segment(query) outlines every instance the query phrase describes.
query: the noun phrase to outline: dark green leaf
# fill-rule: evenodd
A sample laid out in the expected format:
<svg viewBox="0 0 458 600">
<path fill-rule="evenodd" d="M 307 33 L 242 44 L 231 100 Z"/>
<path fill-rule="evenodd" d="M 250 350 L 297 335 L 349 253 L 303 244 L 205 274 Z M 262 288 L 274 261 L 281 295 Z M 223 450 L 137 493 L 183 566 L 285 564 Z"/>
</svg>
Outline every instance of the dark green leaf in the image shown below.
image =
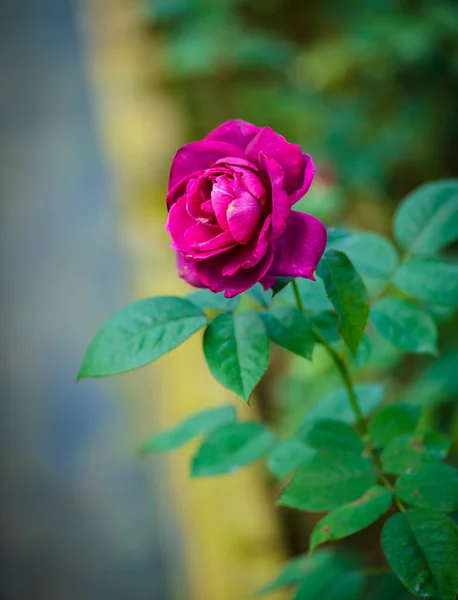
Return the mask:
<svg viewBox="0 0 458 600">
<path fill-rule="evenodd" d="M 225 298 L 223 293 L 214 293 L 206 289 L 202 289 L 188 295 L 188 299 L 194 304 L 205 310 L 206 309 L 212 309 L 230 312 L 235 310 L 238 306 L 240 302 L 240 295 L 233 298 Z"/>
<path fill-rule="evenodd" d="M 398 402 L 385 407 L 375 414 L 369 426 L 371 439 L 375 446 L 384 447 L 393 440 L 405 434 L 410 434 L 414 432 L 420 419 L 420 407 L 414 404 Z"/>
<path fill-rule="evenodd" d="M 398 269 L 393 280 L 394 285 L 401 290 L 419 300 L 423 302 L 437 305 L 458 307 L 458 265 L 449 263 L 435 258 L 423 258 L 412 258 Z"/>
<path fill-rule="evenodd" d="M 198 412 L 184 420 L 175 427 L 163 432 L 161 432 L 153 436 L 142 445 L 142 452 L 159 452 L 174 449 L 179 447 L 198 435 L 206 433 L 223 423 L 237 420 L 234 406 L 227 406 L 222 406 Z"/>
<path fill-rule="evenodd" d="M 327 295 L 333 304 L 339 318 L 339 331 L 349 350 L 354 355 L 363 336 L 369 313 L 369 306 L 366 288 L 361 278 L 345 254 L 336 250 L 330 250 L 325 253 L 318 266 L 317 271 L 319 277 L 323 279 Z"/>
<path fill-rule="evenodd" d="M 266 308 L 269 307 L 272 300 L 272 290 L 264 290 L 263 286 L 258 282 L 256 285 L 249 289 L 246 293 L 250 296 L 257 302 Z"/>
<path fill-rule="evenodd" d="M 278 477 L 282 478 L 294 470 L 302 464 L 310 461 L 315 456 L 316 451 L 302 443 L 297 437 L 279 441 L 269 454 L 267 458 L 267 465 L 270 471 Z"/>
<path fill-rule="evenodd" d="M 425 353 L 437 355 L 437 327 L 430 315 L 410 302 L 399 298 L 385 297 L 376 302 L 371 311 L 371 320 L 376 328 L 383 337 L 396 347 L 409 352 L 420 353 Z"/>
<path fill-rule="evenodd" d="M 358 242 L 358 235 L 337 227 L 327 227 L 327 239 L 326 250 L 332 249 L 343 250 L 353 245 Z"/>
<path fill-rule="evenodd" d="M 332 418 L 351 424 L 355 423 L 355 416 L 351 407 L 347 391 L 343 386 L 331 392 L 314 404 L 308 411 L 305 418 L 306 423 L 313 420 L 322 419 L 332 415 Z M 382 385 L 375 383 L 363 383 L 354 385 L 355 393 L 364 416 L 369 415 L 383 399 L 384 390 Z"/>
<path fill-rule="evenodd" d="M 360 232 L 358 242 L 346 251 L 347 254 L 354 266 L 362 277 L 370 293 L 375 294 L 381 291 L 386 285 L 397 268 L 399 261 L 398 253 L 392 243 L 386 238 L 378 234 L 371 232 Z"/>
<path fill-rule="evenodd" d="M 272 297 L 274 297 L 281 291 L 291 282 L 293 278 L 289 277 L 278 277 L 276 281 L 272 287 Z"/>
<path fill-rule="evenodd" d="M 446 246 L 458 238 L 458 179 L 453 179 L 432 182 L 421 186 L 409 194 L 398 207 L 394 219 L 394 235 L 402 247 L 414 254 L 428 254 L 433 253 Z"/>
<path fill-rule="evenodd" d="M 329 580 L 339 577 L 346 573 L 352 573 L 356 571 L 357 567 L 353 561 L 348 559 L 347 556 L 337 554 L 328 550 L 320 550 L 312 555 L 310 554 L 302 555 L 294 558 L 288 562 L 274 580 L 257 591 L 257 594 L 266 594 L 281 588 L 299 583 L 308 584 L 310 590 L 315 590 L 321 582 L 321 590 L 324 584 L 329 586 Z"/>
<path fill-rule="evenodd" d="M 297 309 L 293 307 L 283 306 L 277 306 L 268 311 L 260 313 L 270 339 L 280 346 L 306 359 L 311 360 L 315 341 L 310 321 Z"/>
<path fill-rule="evenodd" d="M 324 454 L 318 453 L 307 465 L 300 467 L 289 484 L 279 498 L 279 504 L 303 510 L 314 511 L 320 511 L 331 510 L 343 504 L 357 499 L 361 496 L 375 483 L 376 477 L 370 459 L 351 452 L 334 451 Z"/>
<path fill-rule="evenodd" d="M 321 574 L 314 577 L 312 581 L 309 579 L 304 581 L 292 600 L 359 600 L 364 586 L 364 574 L 360 571 L 355 570 L 342 573 L 335 576 L 327 572 L 325 577 Z"/>
<path fill-rule="evenodd" d="M 424 466 L 416 472 L 412 473 L 406 473 L 400 476 L 396 483 L 396 491 L 400 498 L 406 502 L 419 507 L 448 512 L 458 511 L 458 471 L 449 465 L 443 464 L 429 464 Z"/>
<path fill-rule="evenodd" d="M 332 305 L 327 296 L 322 280 L 312 281 L 307 279 L 299 278 L 296 282 L 304 309 L 312 312 L 332 309 Z M 286 303 L 289 305 L 295 305 L 295 297 L 291 286 L 288 286 L 279 293 L 277 297 L 279 302 Z"/>
<path fill-rule="evenodd" d="M 369 336 L 365 333 L 359 345 L 355 356 L 353 358 L 348 352 L 349 357 L 352 362 L 358 366 L 363 366 L 366 364 L 370 357 L 372 349 L 372 345 Z"/>
<path fill-rule="evenodd" d="M 389 473 L 398 474 L 409 473 L 419 469 L 426 464 L 439 461 L 444 457 L 444 444 L 449 441 L 446 439 L 427 436 L 422 438 L 420 435 L 404 435 L 392 440 L 386 447 L 381 457 L 383 469 Z"/>
<path fill-rule="evenodd" d="M 311 535 L 310 548 L 312 550 L 324 542 L 338 540 L 351 535 L 367 527 L 373 523 L 387 511 L 392 501 L 392 494 L 382 486 L 375 486 L 366 492 L 362 497 L 357 500 L 338 508 L 324 517 L 315 527 Z"/>
<path fill-rule="evenodd" d="M 413 594 L 422 597 L 432 597 L 438 600 L 454 600 L 458 591 L 458 571 L 457 567 L 458 547 L 458 528 L 447 516 L 441 513 L 421 508 L 415 508 L 403 513 L 398 513 L 394 515 L 386 522 L 382 532 L 382 547 L 390 565 L 396 575 Z"/>
<path fill-rule="evenodd" d="M 336 342 L 340 340 L 338 328 L 339 321 L 336 313 L 330 311 L 322 311 L 315 313 L 310 316 L 310 319 L 313 325 L 328 342 Z"/>
<path fill-rule="evenodd" d="M 210 370 L 216 379 L 224 386 L 248 401 L 253 390 L 267 368 L 269 360 L 269 340 L 262 321 L 254 311 L 247 311 L 234 316 L 230 314 L 221 314 L 211 321 L 204 334 L 203 347 L 206 360 Z"/>
<path fill-rule="evenodd" d="M 235 472 L 259 459 L 270 450 L 275 441 L 274 435 L 261 423 L 253 422 L 243 422 L 241 423 L 227 423 L 211 431 L 205 439 L 192 460 L 191 473 L 192 477 L 221 475 Z"/>
<path fill-rule="evenodd" d="M 335 449 L 351 452 L 355 452 L 361 454 L 363 451 L 363 444 L 361 439 L 357 433 L 346 423 L 342 421 L 333 419 L 323 419 L 304 424 L 296 434 L 296 436 L 309 446 L 318 450 L 330 451 L 332 453 Z"/>
<path fill-rule="evenodd" d="M 172 350 L 205 325 L 207 320 L 202 310 L 187 300 L 179 297 L 156 297 L 137 301 L 120 310 L 102 326 L 88 347 L 77 380 L 87 377 L 101 377 L 119 374 L 144 366 Z"/>
</svg>

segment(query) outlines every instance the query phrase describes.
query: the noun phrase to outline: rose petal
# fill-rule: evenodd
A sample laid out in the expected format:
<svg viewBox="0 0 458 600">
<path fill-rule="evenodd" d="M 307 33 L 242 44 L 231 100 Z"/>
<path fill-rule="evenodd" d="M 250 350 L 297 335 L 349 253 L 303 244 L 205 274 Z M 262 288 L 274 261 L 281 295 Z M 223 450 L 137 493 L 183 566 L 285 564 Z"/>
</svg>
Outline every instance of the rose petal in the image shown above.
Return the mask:
<svg viewBox="0 0 458 600">
<path fill-rule="evenodd" d="M 254 173 L 250 170 L 245 168 L 233 167 L 239 185 L 241 185 L 254 197 L 259 200 L 261 204 L 265 204 L 267 193 L 266 188 L 263 182 L 258 175 Z"/>
<path fill-rule="evenodd" d="M 188 282 L 192 286 L 200 288 L 204 288 L 205 286 L 199 278 L 196 272 L 195 263 L 186 259 L 184 253 L 177 251 L 176 254 L 176 260 L 178 273 L 181 278 Z"/>
<path fill-rule="evenodd" d="M 291 211 L 291 201 L 284 187 L 284 171 L 277 161 L 267 156 L 262 151 L 260 154 L 260 163 L 261 169 L 265 171 L 271 183 L 272 205 L 272 239 L 277 238 L 283 234 L 286 228 L 289 215 Z"/>
<path fill-rule="evenodd" d="M 306 194 L 310 187 L 315 173 L 315 169 L 312 158 L 309 154 L 304 154 L 304 162 L 305 166 L 303 176 L 302 184 L 299 189 L 292 193 L 290 197 L 291 199 L 291 205 L 295 204 L 298 201 Z"/>
<path fill-rule="evenodd" d="M 199 222 L 188 229 L 184 235 L 184 241 L 188 244 L 189 250 L 188 254 L 197 259 L 207 258 L 225 251 L 236 245 L 230 231 L 223 231 L 217 226 Z"/>
<path fill-rule="evenodd" d="M 200 280 L 212 291 L 216 293 L 221 291 L 225 291 L 225 297 L 229 298 L 245 291 L 257 283 L 267 272 L 271 264 L 273 255 L 270 247 L 263 259 L 254 267 L 250 269 L 242 269 L 232 276 L 224 276 L 221 272 L 227 257 L 224 255 L 201 262 L 196 263 L 196 273 Z"/>
<path fill-rule="evenodd" d="M 237 197 L 229 205 L 226 214 L 229 230 L 236 241 L 241 244 L 246 244 L 251 240 L 259 225 L 261 213 L 259 202 L 253 196 L 240 186 L 236 191 Z"/>
<path fill-rule="evenodd" d="M 274 259 L 268 274 L 270 276 L 302 277 L 314 280 L 314 271 L 325 249 L 327 236 L 326 229 L 322 223 L 313 216 L 295 211 L 291 211 L 285 233 L 273 242 L 274 252 Z"/>
<path fill-rule="evenodd" d="M 230 157 L 244 158 L 244 152 L 235 146 L 224 142 L 203 140 L 189 143 L 179 149 L 174 157 L 171 168 L 168 187 L 169 191 L 184 178 L 189 175 L 203 170 L 208 168 L 220 159 Z"/>
<path fill-rule="evenodd" d="M 284 185 L 288 194 L 292 194 L 302 186 L 304 175 L 304 158 L 300 146 L 290 143 L 282 136 L 273 131 L 270 127 L 264 127 L 249 144 L 246 149 L 246 155 L 251 162 L 258 164 L 261 151 L 267 156 L 274 159 L 280 164 L 284 171 Z"/>
<path fill-rule="evenodd" d="M 272 217 L 269 215 L 265 222 L 257 239 L 253 240 L 248 244 L 234 249 L 226 255 L 227 258 L 222 269 L 222 274 L 226 276 L 232 276 L 240 269 L 247 268 L 251 268 L 258 264 L 261 259 L 265 256 L 270 242 L 270 229 Z"/>
<path fill-rule="evenodd" d="M 187 198 L 186 196 L 182 196 L 175 204 L 173 204 L 169 212 L 165 228 L 169 232 L 172 239 L 172 248 L 184 252 L 188 254 L 191 249 L 185 238 L 186 231 L 196 223 L 195 219 L 191 217 L 186 208 Z"/>
<path fill-rule="evenodd" d="M 272 287 L 275 283 L 278 277 L 272 276 L 267 275 L 261 279 L 259 283 L 263 286 L 264 290 L 268 290 L 272 288 Z"/>
<path fill-rule="evenodd" d="M 236 119 L 225 122 L 207 135 L 206 140 L 220 141 L 232 144 L 243 150 L 244 150 L 248 144 L 260 130 L 260 128 L 252 124 L 240 119 Z"/>
<path fill-rule="evenodd" d="M 225 176 L 220 176 L 215 179 L 211 193 L 211 200 L 213 209 L 217 220 L 220 227 L 225 231 L 228 227 L 227 217 L 226 215 L 229 204 L 234 200 L 234 196 L 232 182 Z"/>
</svg>

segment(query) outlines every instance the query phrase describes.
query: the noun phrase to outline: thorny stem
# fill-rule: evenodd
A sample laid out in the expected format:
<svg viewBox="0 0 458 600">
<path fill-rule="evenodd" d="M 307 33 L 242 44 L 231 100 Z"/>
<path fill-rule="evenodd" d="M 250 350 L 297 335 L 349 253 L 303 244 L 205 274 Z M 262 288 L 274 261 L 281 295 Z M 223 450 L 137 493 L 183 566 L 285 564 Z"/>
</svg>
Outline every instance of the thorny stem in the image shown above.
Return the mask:
<svg viewBox="0 0 458 600">
<path fill-rule="evenodd" d="M 395 493 L 394 487 L 384 473 L 381 464 L 380 458 L 374 451 L 370 442 L 369 430 L 366 421 L 359 405 L 357 397 L 354 388 L 350 373 L 344 361 L 334 349 L 321 334 L 315 326 L 312 326 L 312 330 L 315 337 L 324 347 L 334 362 L 341 376 L 348 395 L 351 406 L 356 418 L 357 427 L 361 434 L 367 451 L 370 455 L 379 480 L 392 494 L 398 507 L 401 512 L 405 512 L 406 510 L 402 502 Z M 304 314 L 304 308 L 297 284 L 296 280 L 292 279 L 292 286 L 298 310 Z"/>
</svg>

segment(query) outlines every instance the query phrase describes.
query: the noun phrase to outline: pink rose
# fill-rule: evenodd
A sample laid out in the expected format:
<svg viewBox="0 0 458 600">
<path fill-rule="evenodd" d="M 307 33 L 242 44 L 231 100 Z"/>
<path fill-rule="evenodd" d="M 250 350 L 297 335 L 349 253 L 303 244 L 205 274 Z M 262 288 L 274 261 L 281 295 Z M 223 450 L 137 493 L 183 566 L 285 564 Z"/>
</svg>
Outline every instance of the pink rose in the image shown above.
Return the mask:
<svg viewBox="0 0 458 600">
<path fill-rule="evenodd" d="M 313 216 L 292 210 L 292 206 L 308 191 L 315 173 L 311 157 L 303 153 L 298 145 L 292 144 L 268 127 L 261 128 L 241 120 L 233 120 L 222 124 L 201 141 L 192 142 L 179 149 L 172 163 L 166 200 L 169 212 L 166 228 L 172 237 L 172 248 L 176 250 L 179 275 L 193 286 L 208 288 L 214 292 L 224 291 L 226 297 L 232 297 L 248 289 L 259 281 L 268 290 L 278 277 L 302 277 L 314 280 L 314 271 L 324 251 L 326 243 L 326 230 L 322 223 Z"/>
</svg>

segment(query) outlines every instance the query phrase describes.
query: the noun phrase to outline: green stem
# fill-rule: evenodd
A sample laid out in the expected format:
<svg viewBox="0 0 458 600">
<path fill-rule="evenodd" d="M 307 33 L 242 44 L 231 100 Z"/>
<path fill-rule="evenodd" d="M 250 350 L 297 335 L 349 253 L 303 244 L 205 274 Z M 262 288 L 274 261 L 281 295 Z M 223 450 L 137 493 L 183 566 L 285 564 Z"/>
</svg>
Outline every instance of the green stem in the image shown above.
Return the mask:
<svg viewBox="0 0 458 600">
<path fill-rule="evenodd" d="M 401 500 L 396 496 L 394 488 L 382 469 L 380 458 L 374 451 L 371 445 L 369 431 L 366 421 L 359 405 L 357 397 L 354 388 L 350 373 L 344 361 L 322 335 L 316 327 L 312 325 L 312 330 L 315 337 L 324 347 L 334 362 L 341 376 L 348 395 L 349 401 L 356 418 L 357 427 L 361 434 L 367 451 L 370 455 L 379 480 L 392 494 L 398 507 L 401 512 L 405 512 L 406 510 Z M 296 280 L 292 279 L 292 286 L 295 297 L 298 310 L 304 314 L 304 308 L 297 284 Z"/>
</svg>

